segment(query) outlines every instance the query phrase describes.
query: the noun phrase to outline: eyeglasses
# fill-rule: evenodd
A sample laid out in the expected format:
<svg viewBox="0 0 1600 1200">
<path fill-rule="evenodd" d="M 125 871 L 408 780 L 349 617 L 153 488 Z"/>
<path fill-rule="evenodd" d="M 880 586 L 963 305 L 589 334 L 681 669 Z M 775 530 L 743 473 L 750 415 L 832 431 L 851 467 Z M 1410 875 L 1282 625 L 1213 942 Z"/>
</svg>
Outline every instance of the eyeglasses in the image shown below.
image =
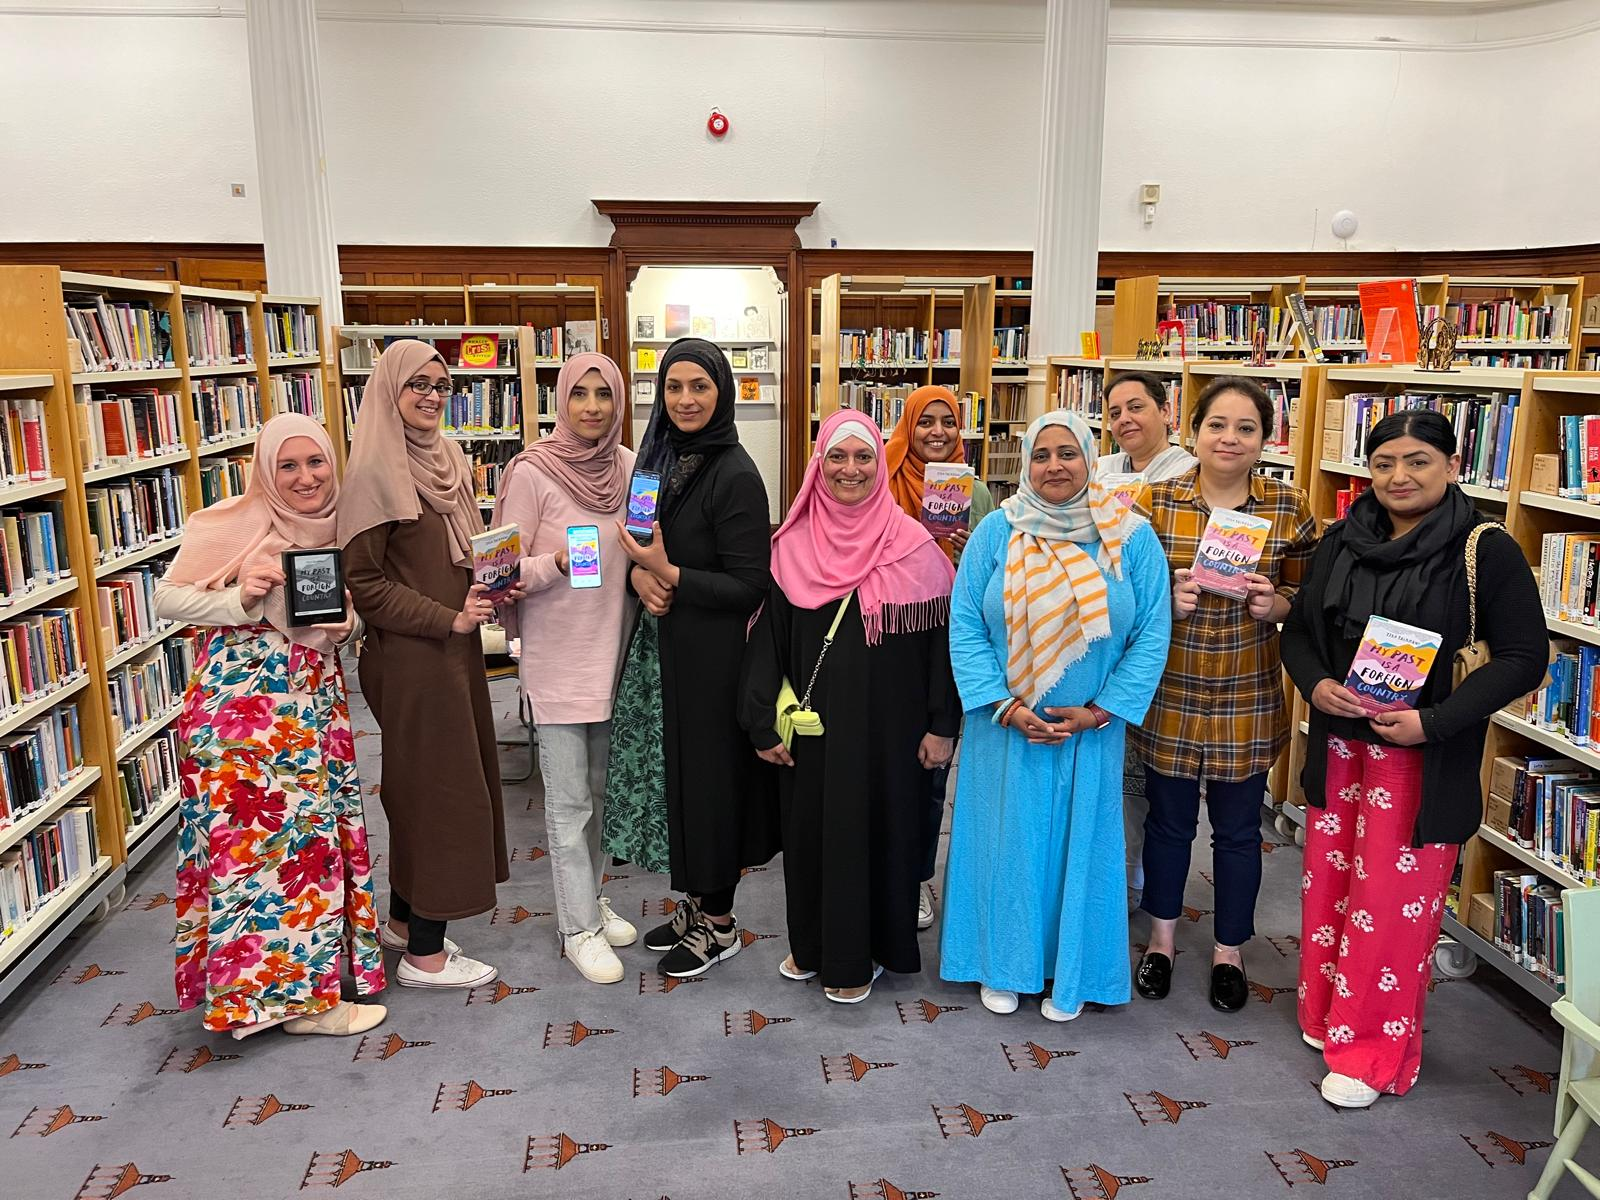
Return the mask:
<svg viewBox="0 0 1600 1200">
<path fill-rule="evenodd" d="M 431 383 L 421 378 L 411 380 L 406 385 L 410 391 L 419 396 L 427 396 L 430 392 L 435 393 L 442 397 L 451 395 L 453 391 L 453 384 L 448 380 L 435 383 Z"/>
</svg>

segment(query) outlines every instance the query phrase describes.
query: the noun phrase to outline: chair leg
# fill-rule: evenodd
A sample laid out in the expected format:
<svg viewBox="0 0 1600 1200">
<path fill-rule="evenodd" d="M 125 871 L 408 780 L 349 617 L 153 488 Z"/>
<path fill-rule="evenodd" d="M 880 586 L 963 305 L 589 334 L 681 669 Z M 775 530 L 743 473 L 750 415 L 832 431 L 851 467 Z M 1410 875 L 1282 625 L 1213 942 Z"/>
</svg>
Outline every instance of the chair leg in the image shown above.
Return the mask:
<svg viewBox="0 0 1600 1200">
<path fill-rule="evenodd" d="M 1548 1160 L 1537 1184 L 1528 1194 L 1529 1200 L 1548 1200 L 1564 1172 L 1567 1161 L 1573 1157 L 1592 1122 L 1583 1110 L 1575 1107 L 1568 1121 L 1551 1150 Z"/>
</svg>

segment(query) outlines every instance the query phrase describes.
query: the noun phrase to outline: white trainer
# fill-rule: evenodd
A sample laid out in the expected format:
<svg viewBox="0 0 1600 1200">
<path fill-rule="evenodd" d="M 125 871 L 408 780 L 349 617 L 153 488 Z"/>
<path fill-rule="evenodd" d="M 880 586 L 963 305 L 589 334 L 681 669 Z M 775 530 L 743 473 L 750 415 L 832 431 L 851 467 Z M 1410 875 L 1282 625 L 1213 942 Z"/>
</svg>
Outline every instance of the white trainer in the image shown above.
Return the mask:
<svg viewBox="0 0 1600 1200">
<path fill-rule="evenodd" d="M 412 964 L 409 960 L 402 958 L 396 973 L 396 979 L 400 986 L 443 989 L 454 988 L 470 988 L 493 982 L 498 976 L 497 969 L 457 952 L 448 956 L 445 965 L 437 972 L 428 972 Z"/>
<path fill-rule="evenodd" d="M 612 947 L 624 947 L 632 944 L 638 939 L 638 932 L 634 925 L 616 914 L 611 907 L 608 898 L 601 896 L 598 901 L 602 919 L 602 931 L 605 941 Z"/>
<path fill-rule="evenodd" d="M 386 920 L 379 928 L 379 939 L 383 948 L 392 952 L 403 953 L 407 951 L 408 945 L 407 941 L 395 932 Z M 447 936 L 443 940 L 443 950 L 450 955 L 459 954 L 461 950 L 460 946 Z"/>
<path fill-rule="evenodd" d="M 1007 1015 L 1018 1011 L 1019 999 L 1017 992 L 993 988 L 980 984 L 980 999 L 986 1009 L 996 1014 Z"/>
<path fill-rule="evenodd" d="M 1308 1033 L 1303 1031 L 1301 1035 L 1302 1039 L 1307 1045 L 1320 1052 L 1324 1050 L 1325 1046 L 1325 1040 L 1314 1037 Z"/>
<path fill-rule="evenodd" d="M 1053 1022 L 1066 1022 L 1074 1020 L 1082 1014 L 1085 1006 L 1081 1003 L 1069 1012 L 1055 1005 L 1051 997 L 1047 995 L 1041 1000 L 1041 1014 L 1044 1018 Z"/>
<path fill-rule="evenodd" d="M 917 928 L 922 931 L 931 928 L 935 920 L 934 899 L 930 882 L 923 881 L 920 885 L 919 890 Z"/>
<path fill-rule="evenodd" d="M 585 931 L 565 938 L 565 956 L 587 980 L 597 984 L 611 984 L 621 981 L 624 976 L 624 967 L 603 932 Z"/>
<path fill-rule="evenodd" d="M 1321 1081 L 1320 1090 L 1324 1099 L 1329 1103 L 1342 1108 L 1368 1108 L 1380 1097 L 1381 1093 L 1357 1079 L 1330 1071 Z"/>
</svg>

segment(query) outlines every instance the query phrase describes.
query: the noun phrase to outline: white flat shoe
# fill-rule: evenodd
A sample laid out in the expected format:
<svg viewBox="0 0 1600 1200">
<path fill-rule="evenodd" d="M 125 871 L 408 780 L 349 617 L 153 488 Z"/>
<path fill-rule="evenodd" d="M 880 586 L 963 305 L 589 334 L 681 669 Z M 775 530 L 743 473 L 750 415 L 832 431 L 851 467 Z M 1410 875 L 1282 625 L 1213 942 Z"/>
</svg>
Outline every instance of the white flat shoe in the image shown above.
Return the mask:
<svg viewBox="0 0 1600 1200">
<path fill-rule="evenodd" d="M 1324 1050 L 1325 1046 L 1324 1040 L 1316 1038 L 1306 1032 L 1302 1031 L 1301 1035 L 1302 1039 L 1307 1045 L 1320 1052 Z"/>
<path fill-rule="evenodd" d="M 1074 1020 L 1082 1014 L 1084 1006 L 1081 1002 L 1074 1010 L 1067 1011 L 1056 1006 L 1050 996 L 1046 995 L 1041 1002 L 1041 1014 L 1044 1018 L 1053 1022 L 1068 1022 Z"/>
<path fill-rule="evenodd" d="M 590 982 L 598 984 L 611 984 L 622 981 L 625 968 L 602 932 L 585 931 L 565 938 L 564 943 L 566 958 Z"/>
<path fill-rule="evenodd" d="M 935 920 L 935 907 L 931 884 L 925 881 L 920 884 L 919 890 L 917 926 L 919 931 L 931 928 Z"/>
<path fill-rule="evenodd" d="M 407 941 L 393 932 L 387 921 L 379 925 L 379 940 L 383 949 L 399 953 L 405 953 L 409 947 Z M 444 937 L 443 948 L 446 954 L 451 955 L 459 954 L 461 950 L 460 946 L 448 937 Z"/>
<path fill-rule="evenodd" d="M 804 971 L 793 965 L 792 953 L 778 964 L 778 971 L 784 978 L 794 981 L 804 981 L 816 977 L 817 971 Z"/>
<path fill-rule="evenodd" d="M 309 1017 L 295 1017 L 280 1023 L 285 1034 L 300 1036 L 306 1035 L 349 1036 L 364 1033 L 382 1023 L 388 1010 L 382 1004 L 358 1004 L 350 1002 L 341 1002 L 333 1007 Z"/>
<path fill-rule="evenodd" d="M 884 967 L 875 964 L 871 981 L 865 987 L 858 989 L 840 989 L 826 990 L 825 994 L 828 1000 L 843 1004 L 856 1004 L 862 1002 L 871 994 L 872 986 L 881 975 Z"/>
<path fill-rule="evenodd" d="M 980 999 L 986 1009 L 996 1014 L 1007 1015 L 1016 1012 L 1019 1006 L 1019 998 L 1017 992 L 992 988 L 986 985 L 980 985 Z"/>
<path fill-rule="evenodd" d="M 399 986 L 440 989 L 477 987 L 494 981 L 498 976 L 498 969 L 458 953 L 448 955 L 446 963 L 439 972 L 429 972 L 415 966 L 408 960 L 402 959 L 396 972 L 396 979 Z"/>
<path fill-rule="evenodd" d="M 1371 1106 L 1382 1094 L 1359 1080 L 1331 1071 L 1323 1079 L 1320 1086 L 1321 1095 L 1329 1103 L 1342 1108 L 1366 1108 Z"/>
<path fill-rule="evenodd" d="M 634 925 L 616 914 L 611 908 L 608 898 L 600 896 L 598 902 L 602 918 L 602 931 L 605 941 L 612 947 L 624 947 L 632 944 L 638 939 L 638 932 Z"/>
</svg>

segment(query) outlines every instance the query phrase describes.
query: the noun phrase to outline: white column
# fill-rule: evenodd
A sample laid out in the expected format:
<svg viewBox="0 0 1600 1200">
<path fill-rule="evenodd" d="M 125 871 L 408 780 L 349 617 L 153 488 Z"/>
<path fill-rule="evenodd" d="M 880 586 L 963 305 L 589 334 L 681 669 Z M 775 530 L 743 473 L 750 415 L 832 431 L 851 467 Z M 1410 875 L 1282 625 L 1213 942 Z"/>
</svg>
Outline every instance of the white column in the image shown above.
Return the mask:
<svg viewBox="0 0 1600 1200">
<path fill-rule="evenodd" d="M 1033 260 L 1030 357 L 1040 361 L 1048 355 L 1079 353 L 1078 334 L 1093 329 L 1101 186 L 1109 0 L 1047 0 L 1045 40 L 1038 221 Z"/>
<path fill-rule="evenodd" d="M 253 109 L 268 286 L 273 293 L 321 297 L 324 325 L 329 327 L 343 323 L 338 256 L 330 205 L 323 134 L 315 0 L 245 0 Z"/>
</svg>

